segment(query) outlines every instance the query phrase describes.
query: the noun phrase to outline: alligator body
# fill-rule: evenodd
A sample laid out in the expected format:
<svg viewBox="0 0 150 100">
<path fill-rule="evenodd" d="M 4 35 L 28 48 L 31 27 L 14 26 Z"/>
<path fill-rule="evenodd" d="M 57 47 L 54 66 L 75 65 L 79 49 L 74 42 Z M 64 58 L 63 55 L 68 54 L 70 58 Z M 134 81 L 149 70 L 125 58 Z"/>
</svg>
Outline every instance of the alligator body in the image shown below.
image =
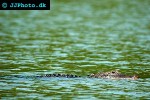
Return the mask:
<svg viewBox="0 0 150 100">
<path fill-rule="evenodd" d="M 94 74 L 87 75 L 86 77 L 91 78 L 97 78 L 112 79 L 129 79 L 134 80 L 138 79 L 138 77 L 134 75 L 135 76 L 129 76 L 121 73 L 117 70 L 113 70 L 115 71 L 103 72 L 101 72 Z M 40 78 L 45 77 L 61 77 L 72 78 L 76 78 L 81 77 L 81 76 L 69 74 L 47 74 L 43 75 L 35 76 L 37 77 L 42 77 Z"/>
</svg>

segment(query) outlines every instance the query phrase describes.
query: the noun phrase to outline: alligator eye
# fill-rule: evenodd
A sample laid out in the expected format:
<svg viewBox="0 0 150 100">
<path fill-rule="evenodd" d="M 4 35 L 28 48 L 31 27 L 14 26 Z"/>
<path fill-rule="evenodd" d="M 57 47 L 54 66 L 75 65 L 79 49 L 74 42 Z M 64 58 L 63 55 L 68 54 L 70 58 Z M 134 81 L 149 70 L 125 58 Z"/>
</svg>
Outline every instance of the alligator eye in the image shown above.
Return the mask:
<svg viewBox="0 0 150 100">
<path fill-rule="evenodd" d="M 112 73 L 115 73 L 113 70 Z"/>
</svg>

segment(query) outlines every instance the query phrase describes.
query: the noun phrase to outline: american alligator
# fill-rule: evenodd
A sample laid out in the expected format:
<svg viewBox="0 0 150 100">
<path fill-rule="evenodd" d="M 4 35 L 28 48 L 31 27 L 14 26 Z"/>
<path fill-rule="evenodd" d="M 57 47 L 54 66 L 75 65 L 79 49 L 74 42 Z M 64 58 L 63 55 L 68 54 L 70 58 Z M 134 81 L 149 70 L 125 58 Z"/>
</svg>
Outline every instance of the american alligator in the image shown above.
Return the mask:
<svg viewBox="0 0 150 100">
<path fill-rule="evenodd" d="M 139 78 L 135 75 L 133 76 L 126 75 L 121 73 L 117 70 L 111 70 L 113 71 L 105 72 L 100 72 L 95 74 L 91 74 L 84 77 L 91 78 L 96 78 L 111 79 L 126 79 L 135 80 Z M 76 78 L 83 77 L 85 76 L 81 76 L 70 74 L 43 74 L 45 75 L 40 75 L 30 76 L 26 76 L 14 75 L 14 77 L 23 78 L 46 78 L 57 77 L 72 78 Z"/>
<path fill-rule="evenodd" d="M 129 76 L 121 73 L 117 70 L 112 70 L 114 71 L 105 72 L 101 72 L 94 74 L 87 75 L 86 77 L 91 78 L 98 78 L 113 79 L 126 79 L 135 80 L 139 78 L 135 75 L 133 76 Z M 72 78 L 76 78 L 81 77 L 81 76 L 70 74 L 43 74 L 45 75 L 41 75 L 35 76 L 40 78 L 45 77 L 61 77 Z"/>
</svg>

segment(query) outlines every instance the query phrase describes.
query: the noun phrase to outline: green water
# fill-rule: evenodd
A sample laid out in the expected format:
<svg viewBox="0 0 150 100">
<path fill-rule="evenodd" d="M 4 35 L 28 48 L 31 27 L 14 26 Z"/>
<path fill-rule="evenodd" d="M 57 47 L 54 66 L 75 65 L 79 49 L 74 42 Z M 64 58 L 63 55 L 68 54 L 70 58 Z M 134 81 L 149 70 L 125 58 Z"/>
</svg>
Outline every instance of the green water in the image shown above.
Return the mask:
<svg viewBox="0 0 150 100">
<path fill-rule="evenodd" d="M 51 10 L 45 11 L 0 11 L 0 75 L 29 75 L 53 73 L 61 73 L 74 74 L 83 76 L 88 74 L 118 69 L 123 73 L 130 75 L 136 75 L 140 77 L 138 80 L 117 80 L 85 78 L 78 78 L 74 79 L 60 78 L 33 79 L 15 78 L 7 77 L 0 79 L 0 99 L 4 100 L 15 99 L 62 99 L 66 100 L 71 99 L 75 100 L 82 99 L 92 100 L 105 99 L 150 99 L 150 22 L 150 0 L 51 0 Z"/>
</svg>

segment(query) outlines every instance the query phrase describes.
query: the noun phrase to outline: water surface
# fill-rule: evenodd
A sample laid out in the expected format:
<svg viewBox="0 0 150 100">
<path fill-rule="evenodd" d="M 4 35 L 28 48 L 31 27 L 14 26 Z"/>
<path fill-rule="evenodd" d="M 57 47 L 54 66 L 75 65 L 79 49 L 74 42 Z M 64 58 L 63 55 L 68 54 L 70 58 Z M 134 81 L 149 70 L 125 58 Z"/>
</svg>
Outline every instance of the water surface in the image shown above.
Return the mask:
<svg viewBox="0 0 150 100">
<path fill-rule="evenodd" d="M 121 0 L 78 0 L 78 2 L 74 0 L 70 1 L 71 0 L 52 0 L 51 9 L 50 11 L 0 11 L 0 75 L 2 76 L 9 75 L 7 76 L 18 75 L 29 75 L 53 73 L 61 73 L 74 74 L 84 76 L 93 73 L 108 71 L 116 69 L 120 69 L 121 72 L 130 75 L 137 75 L 141 78 L 137 80 L 119 80 L 79 78 L 74 79 L 60 78 L 32 79 L 5 77 L 1 77 L 0 88 L 0 95 L 1 99 L 76 99 L 90 99 L 94 100 L 101 99 L 150 99 L 150 90 L 149 92 L 150 84 L 150 51 L 150 13 L 149 0 L 125 0 L 127 1 Z"/>
</svg>

